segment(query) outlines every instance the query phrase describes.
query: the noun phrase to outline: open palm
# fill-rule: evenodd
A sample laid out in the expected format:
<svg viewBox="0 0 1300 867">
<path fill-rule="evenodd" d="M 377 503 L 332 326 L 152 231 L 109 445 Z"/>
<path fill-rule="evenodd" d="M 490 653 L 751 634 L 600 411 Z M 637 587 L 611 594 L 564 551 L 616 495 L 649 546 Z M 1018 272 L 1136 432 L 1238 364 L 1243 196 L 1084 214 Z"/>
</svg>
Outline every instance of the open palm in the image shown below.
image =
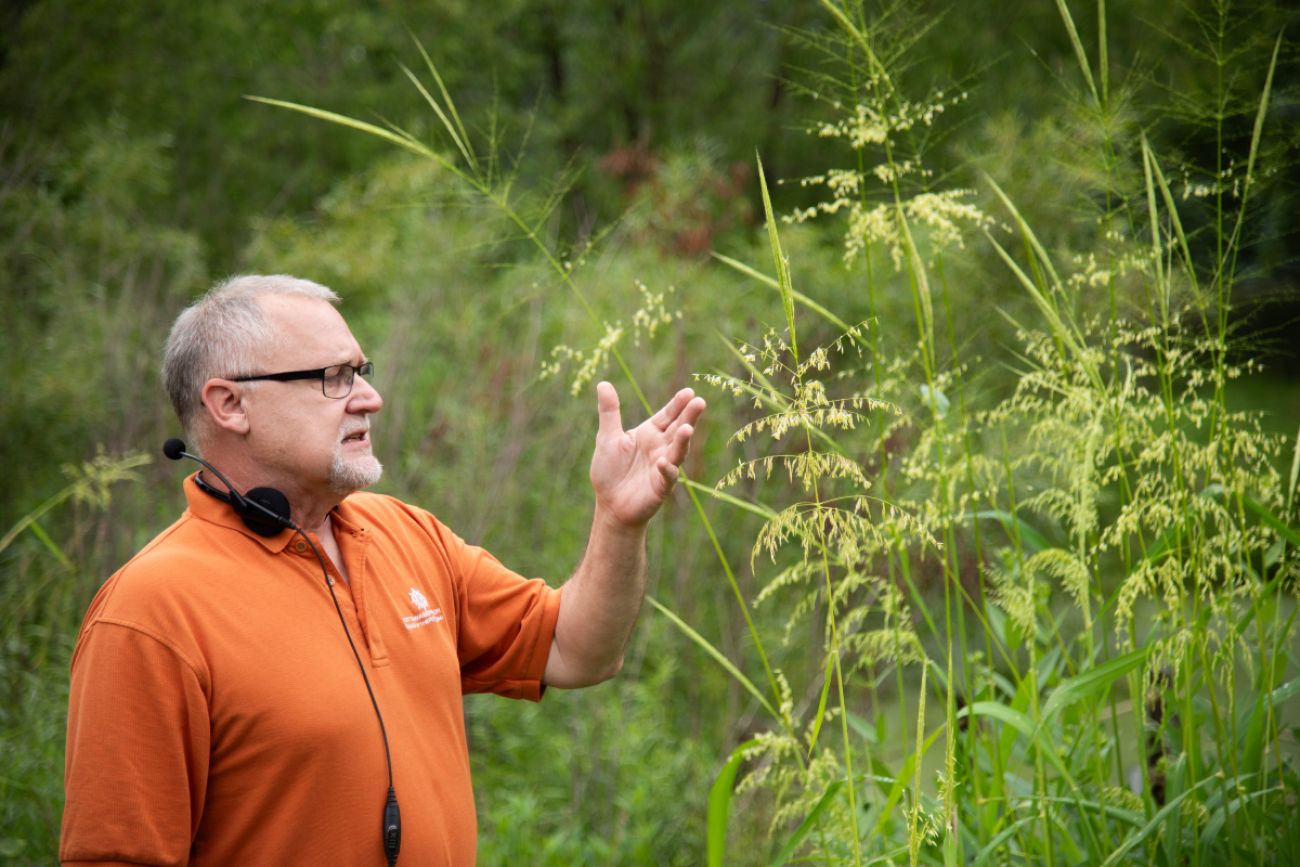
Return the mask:
<svg viewBox="0 0 1300 867">
<path fill-rule="evenodd" d="M 688 388 L 680 390 L 656 413 L 634 429 L 626 432 L 622 427 L 619 399 L 615 389 L 609 382 L 600 382 L 597 387 L 599 426 L 590 471 L 590 476 L 598 504 L 612 517 L 627 526 L 643 526 L 657 511 L 677 480 L 680 465 L 686 456 L 696 421 L 705 409 L 705 401 Z"/>
</svg>

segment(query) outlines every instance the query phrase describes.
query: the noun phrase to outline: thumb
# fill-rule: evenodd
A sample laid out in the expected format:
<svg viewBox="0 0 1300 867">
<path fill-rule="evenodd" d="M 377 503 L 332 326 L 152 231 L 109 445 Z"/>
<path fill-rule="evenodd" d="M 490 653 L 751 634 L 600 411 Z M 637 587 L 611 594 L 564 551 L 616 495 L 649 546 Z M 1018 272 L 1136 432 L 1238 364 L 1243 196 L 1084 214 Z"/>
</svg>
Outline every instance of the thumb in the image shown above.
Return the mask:
<svg viewBox="0 0 1300 867">
<path fill-rule="evenodd" d="M 603 380 L 597 386 L 598 417 L 599 421 L 598 436 L 604 437 L 618 435 L 624 433 L 621 421 L 619 398 L 613 385 Z"/>
</svg>

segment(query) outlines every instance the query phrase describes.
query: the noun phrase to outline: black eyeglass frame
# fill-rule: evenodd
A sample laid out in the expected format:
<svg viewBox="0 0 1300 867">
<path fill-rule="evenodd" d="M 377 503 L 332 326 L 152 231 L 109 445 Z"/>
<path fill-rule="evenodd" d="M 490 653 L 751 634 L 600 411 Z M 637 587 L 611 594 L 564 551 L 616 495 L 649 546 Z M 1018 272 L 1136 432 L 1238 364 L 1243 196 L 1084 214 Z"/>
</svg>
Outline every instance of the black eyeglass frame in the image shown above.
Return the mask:
<svg viewBox="0 0 1300 867">
<path fill-rule="evenodd" d="M 354 386 L 356 376 L 359 374 L 364 380 L 373 375 L 374 366 L 372 361 L 365 361 L 359 367 L 348 363 L 334 364 L 323 368 L 238 377 L 232 377 L 230 381 L 239 382 L 266 380 L 282 382 L 315 379 L 319 379 L 323 396 L 330 399 L 343 399 L 349 396 Z M 343 375 L 343 369 L 350 371 L 347 380 L 347 390 L 341 395 L 331 395 L 326 391 L 327 372 L 338 370 L 335 376 Z"/>
</svg>

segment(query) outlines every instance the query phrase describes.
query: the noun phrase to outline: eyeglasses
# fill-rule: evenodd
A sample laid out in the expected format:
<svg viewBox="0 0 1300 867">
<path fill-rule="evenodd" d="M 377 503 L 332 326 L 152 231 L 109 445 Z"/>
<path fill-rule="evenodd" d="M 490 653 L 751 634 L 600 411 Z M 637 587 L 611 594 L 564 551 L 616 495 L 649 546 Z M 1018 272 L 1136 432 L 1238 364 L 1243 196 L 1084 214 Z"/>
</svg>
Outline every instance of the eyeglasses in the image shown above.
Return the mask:
<svg viewBox="0 0 1300 867">
<path fill-rule="evenodd" d="M 347 398 L 353 387 L 355 377 L 358 373 L 367 380 L 373 375 L 373 362 L 367 361 L 358 366 L 344 363 L 317 369 L 238 377 L 234 377 L 231 381 L 242 382 L 262 380 L 289 381 L 320 379 L 323 395 L 328 398 L 338 399 Z"/>
</svg>

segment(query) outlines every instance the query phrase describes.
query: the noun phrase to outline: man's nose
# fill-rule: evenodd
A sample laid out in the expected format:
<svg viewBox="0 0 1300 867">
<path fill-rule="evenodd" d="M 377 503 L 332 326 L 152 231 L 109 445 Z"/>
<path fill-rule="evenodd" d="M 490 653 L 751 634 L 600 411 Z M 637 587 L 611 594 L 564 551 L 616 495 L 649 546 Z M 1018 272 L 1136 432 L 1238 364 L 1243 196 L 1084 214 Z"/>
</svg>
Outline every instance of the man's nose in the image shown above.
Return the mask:
<svg viewBox="0 0 1300 867">
<path fill-rule="evenodd" d="M 383 398 L 377 389 L 366 379 L 358 375 L 355 379 L 352 391 L 349 397 L 348 412 L 357 413 L 376 413 L 383 407 Z"/>
</svg>

